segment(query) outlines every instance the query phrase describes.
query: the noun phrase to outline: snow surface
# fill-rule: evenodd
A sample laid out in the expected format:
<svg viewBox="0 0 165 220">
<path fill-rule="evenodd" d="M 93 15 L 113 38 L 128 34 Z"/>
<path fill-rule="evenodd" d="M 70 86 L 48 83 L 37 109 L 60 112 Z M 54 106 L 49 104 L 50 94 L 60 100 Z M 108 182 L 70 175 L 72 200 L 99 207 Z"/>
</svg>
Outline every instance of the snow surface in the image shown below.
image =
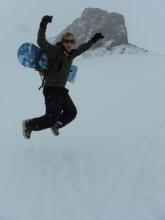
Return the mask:
<svg viewBox="0 0 165 220">
<path fill-rule="evenodd" d="M 126 53 L 121 55 L 116 53 L 111 55 L 76 60 L 75 64 L 80 67 L 75 85 L 67 84 L 71 95 L 78 109 L 78 115 L 73 123 L 61 130 L 60 137 L 54 137 L 49 129 L 33 133 L 30 141 L 24 140 L 22 136 L 21 123 L 22 119 L 38 116 L 44 113 L 44 103 L 42 92 L 37 90 L 40 84 L 39 76 L 29 69 L 24 68 L 18 64 L 16 68 L 17 74 L 9 74 L 13 71 L 8 67 L 9 76 L 4 78 L 0 88 L 1 104 L 1 113 L 0 117 L 1 125 L 0 170 L 0 220 L 52 220 L 56 219 L 65 220 L 140 220 L 165 220 L 165 189 L 165 162 L 164 157 L 165 133 L 165 103 L 164 99 L 165 89 L 165 75 L 164 56 L 149 54 L 132 54 Z"/>
</svg>

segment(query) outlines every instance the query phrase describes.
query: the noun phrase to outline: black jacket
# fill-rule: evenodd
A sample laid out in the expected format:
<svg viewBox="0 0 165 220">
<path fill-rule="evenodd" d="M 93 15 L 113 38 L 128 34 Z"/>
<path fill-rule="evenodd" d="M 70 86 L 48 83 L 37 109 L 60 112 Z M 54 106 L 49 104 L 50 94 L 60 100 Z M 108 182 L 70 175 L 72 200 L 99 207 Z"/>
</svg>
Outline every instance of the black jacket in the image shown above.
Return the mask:
<svg viewBox="0 0 165 220">
<path fill-rule="evenodd" d="M 38 37 L 37 42 L 40 48 L 44 49 L 48 57 L 48 71 L 46 75 L 45 76 L 45 85 L 48 86 L 52 86 L 65 87 L 68 78 L 72 63 L 74 58 L 78 56 L 90 48 L 94 43 L 92 40 L 88 41 L 88 42 L 81 45 L 76 49 L 74 49 L 69 53 L 68 54 L 64 47 L 60 42 L 55 45 L 50 44 L 46 39 L 45 32 L 46 31 L 40 28 L 38 32 Z"/>
</svg>

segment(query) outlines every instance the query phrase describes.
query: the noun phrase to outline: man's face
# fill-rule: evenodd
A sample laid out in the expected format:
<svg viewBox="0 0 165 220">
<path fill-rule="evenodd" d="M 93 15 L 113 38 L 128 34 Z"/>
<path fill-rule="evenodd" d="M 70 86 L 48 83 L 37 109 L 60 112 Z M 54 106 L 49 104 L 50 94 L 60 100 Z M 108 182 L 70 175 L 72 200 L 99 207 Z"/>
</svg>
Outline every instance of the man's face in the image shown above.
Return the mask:
<svg viewBox="0 0 165 220">
<path fill-rule="evenodd" d="M 63 45 L 65 48 L 67 52 L 71 52 L 72 48 L 73 50 L 75 46 L 75 41 L 73 37 L 71 36 L 66 37 L 63 41 Z"/>
</svg>

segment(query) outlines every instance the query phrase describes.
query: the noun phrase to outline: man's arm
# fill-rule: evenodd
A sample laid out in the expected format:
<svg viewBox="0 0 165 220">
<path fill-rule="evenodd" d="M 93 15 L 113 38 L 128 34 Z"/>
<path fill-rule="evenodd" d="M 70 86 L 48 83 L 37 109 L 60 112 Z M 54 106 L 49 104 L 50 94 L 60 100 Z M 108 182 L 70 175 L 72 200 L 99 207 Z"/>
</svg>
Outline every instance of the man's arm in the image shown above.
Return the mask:
<svg viewBox="0 0 165 220">
<path fill-rule="evenodd" d="M 52 18 L 54 17 L 50 16 L 47 15 L 43 17 L 41 21 L 39 29 L 38 34 L 37 40 L 38 46 L 46 51 L 50 50 L 53 46 L 53 45 L 49 43 L 46 39 L 46 32 L 47 24 L 52 22 Z"/>
<path fill-rule="evenodd" d="M 92 40 L 90 40 L 86 43 L 81 44 L 78 48 L 73 51 L 73 57 L 74 59 L 77 55 L 78 56 L 86 51 L 94 44 L 100 39 L 103 39 L 104 37 L 101 33 L 97 33 L 90 39 Z"/>
</svg>

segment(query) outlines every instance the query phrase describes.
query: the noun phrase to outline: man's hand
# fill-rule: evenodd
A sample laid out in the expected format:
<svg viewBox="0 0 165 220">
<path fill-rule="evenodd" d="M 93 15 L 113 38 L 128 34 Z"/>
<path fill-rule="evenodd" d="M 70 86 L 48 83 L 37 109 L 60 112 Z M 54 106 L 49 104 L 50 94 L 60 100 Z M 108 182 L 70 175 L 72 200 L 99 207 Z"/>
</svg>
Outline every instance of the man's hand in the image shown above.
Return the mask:
<svg viewBox="0 0 165 220">
<path fill-rule="evenodd" d="M 91 38 L 91 42 L 92 40 L 95 44 L 98 40 L 105 38 L 104 37 L 101 33 L 97 33 Z"/>
<path fill-rule="evenodd" d="M 49 16 L 47 15 L 43 17 L 40 24 L 40 28 L 42 29 L 46 29 L 47 25 L 47 24 L 52 22 L 53 16 Z"/>
</svg>

